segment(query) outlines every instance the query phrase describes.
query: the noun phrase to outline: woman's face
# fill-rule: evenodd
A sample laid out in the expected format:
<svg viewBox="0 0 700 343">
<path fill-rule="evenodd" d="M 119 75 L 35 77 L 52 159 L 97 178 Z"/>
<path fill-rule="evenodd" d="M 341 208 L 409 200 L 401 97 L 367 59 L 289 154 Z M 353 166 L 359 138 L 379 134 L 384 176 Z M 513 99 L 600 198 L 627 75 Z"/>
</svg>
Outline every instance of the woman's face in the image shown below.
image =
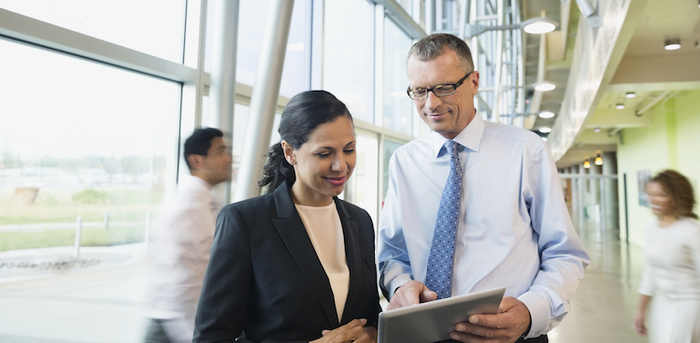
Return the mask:
<svg viewBox="0 0 700 343">
<path fill-rule="evenodd" d="M 653 213 L 657 216 L 664 216 L 673 215 L 673 201 L 669 194 L 665 191 L 661 184 L 657 182 L 649 182 L 646 187 L 646 191 Z"/>
<path fill-rule="evenodd" d="M 339 195 L 342 191 L 355 166 L 356 161 L 354 129 L 350 118 L 343 116 L 332 122 L 320 125 L 311 133 L 308 140 L 298 149 L 294 150 L 288 142 L 283 140 L 282 144 L 287 161 L 294 166 L 296 180 L 292 188 L 292 192 L 295 203 L 300 205 L 319 206 L 329 205 L 332 201 L 332 197 Z"/>
</svg>

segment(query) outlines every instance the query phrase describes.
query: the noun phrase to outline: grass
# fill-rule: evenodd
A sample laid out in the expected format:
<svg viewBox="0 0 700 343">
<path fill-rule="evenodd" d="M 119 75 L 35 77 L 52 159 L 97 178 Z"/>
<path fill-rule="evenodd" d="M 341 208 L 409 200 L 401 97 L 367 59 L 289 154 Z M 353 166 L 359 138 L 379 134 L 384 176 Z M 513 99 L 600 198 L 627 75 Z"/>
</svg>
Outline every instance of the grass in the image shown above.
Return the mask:
<svg viewBox="0 0 700 343">
<path fill-rule="evenodd" d="M 75 223 L 78 216 L 82 217 L 82 222 L 103 222 L 105 211 L 109 211 L 110 229 L 84 228 L 81 237 L 81 246 L 104 246 L 124 244 L 144 241 L 144 228 L 118 227 L 120 222 L 140 222 L 145 224 L 147 212 L 151 212 L 151 220 L 156 217 L 164 192 L 147 190 L 116 190 L 88 192 L 84 190 L 80 192 L 86 195 L 98 196 L 99 203 L 90 203 L 93 201 L 80 201 L 80 197 L 72 199 L 76 193 L 70 193 L 60 189 L 41 189 L 35 203 L 30 205 L 15 204 L 13 193 L 7 192 L 0 199 L 0 225 L 12 225 L 54 223 Z M 71 229 L 52 229 L 30 232 L 0 232 L 0 251 L 65 246 L 74 246 L 75 230 Z"/>
<path fill-rule="evenodd" d="M 38 232 L 0 232 L 0 251 L 27 249 L 50 247 L 73 246 L 75 239 L 75 230 L 46 230 Z M 83 229 L 81 235 L 81 246 L 105 246 L 143 242 L 145 237 L 145 232 L 143 228 L 111 228 L 107 230 L 101 229 Z"/>
</svg>

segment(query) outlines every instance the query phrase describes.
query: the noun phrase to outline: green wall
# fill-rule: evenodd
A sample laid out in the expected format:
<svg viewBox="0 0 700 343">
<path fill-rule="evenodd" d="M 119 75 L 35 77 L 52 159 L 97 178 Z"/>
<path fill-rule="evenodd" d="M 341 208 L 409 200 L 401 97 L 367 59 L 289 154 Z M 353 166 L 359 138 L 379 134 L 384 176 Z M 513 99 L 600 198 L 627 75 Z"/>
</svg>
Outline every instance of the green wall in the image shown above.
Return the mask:
<svg viewBox="0 0 700 343">
<path fill-rule="evenodd" d="M 617 153 L 618 163 L 620 210 L 620 238 L 625 239 L 625 217 L 623 175 L 627 177 L 627 205 L 629 224 L 629 241 L 640 246 L 645 246 L 645 228 L 648 222 L 654 219 L 650 209 L 639 205 L 638 171 L 650 170 L 652 176 L 665 169 L 675 169 L 689 178 L 695 189 L 696 200 L 700 200 L 698 196 L 698 188 L 700 177 L 700 90 L 681 91 L 671 98 L 656 105 L 648 112 L 643 115 L 653 115 L 653 125 L 645 127 L 621 130 L 623 144 L 619 144 Z M 697 205 L 694 212 L 699 213 Z"/>
</svg>

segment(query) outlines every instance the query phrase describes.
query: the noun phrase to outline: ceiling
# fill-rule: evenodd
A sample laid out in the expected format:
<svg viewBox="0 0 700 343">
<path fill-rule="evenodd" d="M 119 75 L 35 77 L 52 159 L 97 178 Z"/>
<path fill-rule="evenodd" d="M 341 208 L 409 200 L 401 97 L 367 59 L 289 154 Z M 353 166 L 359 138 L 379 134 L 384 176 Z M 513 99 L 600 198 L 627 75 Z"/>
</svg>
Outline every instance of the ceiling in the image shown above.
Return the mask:
<svg viewBox="0 0 700 343">
<path fill-rule="evenodd" d="M 610 74 L 612 78 L 599 89 L 597 99 L 574 143 L 564 156 L 556 164 L 559 169 L 580 163 L 587 158 L 595 157 L 598 152 L 616 151 L 620 139 L 619 132 L 626 128 L 639 127 L 652 124 L 650 108 L 672 97 L 684 96 L 684 90 L 700 88 L 700 11 L 697 0 L 648 0 L 635 27 L 625 25 L 620 35 L 632 35 L 626 47 L 617 46 L 623 52 L 620 62 Z M 546 110 L 558 113 L 565 94 L 572 58 L 580 12 L 575 0 L 520 0 L 522 20 L 542 15 L 560 22 L 558 30 L 547 35 L 545 39 L 527 35 L 524 51 L 526 83 L 536 83 L 538 75 L 538 61 L 541 42 L 546 44 L 547 61 L 543 79 L 556 83 L 557 87 L 554 91 L 543 93 L 539 107 L 529 111 Z M 545 119 L 531 116 L 528 128 L 535 131 L 540 127 L 552 127 L 557 117 Z M 673 38 L 680 38 L 682 46 L 678 51 L 667 51 L 663 49 L 664 41 Z M 625 98 L 626 92 L 635 92 L 636 98 Z M 624 104 L 625 109 L 615 109 L 618 103 Z M 587 0 L 594 5 L 598 0 Z"/>
</svg>

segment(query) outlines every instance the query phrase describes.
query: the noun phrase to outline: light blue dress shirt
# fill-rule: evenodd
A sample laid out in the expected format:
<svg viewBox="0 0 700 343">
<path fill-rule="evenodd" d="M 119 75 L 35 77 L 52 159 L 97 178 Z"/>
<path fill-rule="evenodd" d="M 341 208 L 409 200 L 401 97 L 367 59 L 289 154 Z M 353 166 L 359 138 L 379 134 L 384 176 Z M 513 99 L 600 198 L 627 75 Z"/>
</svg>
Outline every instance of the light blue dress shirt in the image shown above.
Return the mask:
<svg viewBox="0 0 700 343">
<path fill-rule="evenodd" d="M 452 295 L 460 295 L 505 286 L 507 295 L 515 297 L 525 304 L 531 313 L 532 324 L 527 339 L 546 333 L 558 324 L 570 308 L 569 300 L 576 290 L 584 274 L 589 258 L 574 228 L 567 209 L 557 171 L 547 145 L 534 133 L 518 128 L 484 121 L 478 114 L 454 140 L 459 143 L 459 155 L 464 174 L 453 274 Z M 446 138 L 434 132 L 427 136 L 414 140 L 397 149 L 391 158 L 389 166 L 389 186 L 379 225 L 378 259 L 381 276 L 380 285 L 391 297 L 396 288 L 411 280 L 425 282 L 427 265 L 440 200 L 449 172 L 450 156 L 443 147 Z"/>
</svg>

